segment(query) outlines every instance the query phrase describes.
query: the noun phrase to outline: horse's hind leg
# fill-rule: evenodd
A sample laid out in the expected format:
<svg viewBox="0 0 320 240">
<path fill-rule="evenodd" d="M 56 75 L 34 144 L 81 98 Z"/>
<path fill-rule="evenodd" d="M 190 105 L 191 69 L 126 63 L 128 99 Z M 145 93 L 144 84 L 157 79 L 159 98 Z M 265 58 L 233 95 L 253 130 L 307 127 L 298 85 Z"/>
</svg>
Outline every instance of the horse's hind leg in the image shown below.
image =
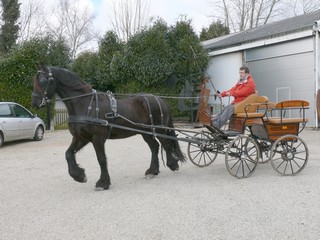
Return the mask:
<svg viewBox="0 0 320 240">
<path fill-rule="evenodd" d="M 82 182 L 86 182 L 87 180 L 84 169 L 79 167 L 76 161 L 75 154 L 82 148 L 89 143 L 88 142 L 88 141 L 82 139 L 76 138 L 78 137 L 73 137 L 72 142 L 66 152 L 65 155 L 67 162 L 68 166 L 68 170 L 69 174 L 75 181 Z"/>
<path fill-rule="evenodd" d="M 159 171 L 159 160 L 158 156 L 159 150 L 159 145 L 158 141 L 153 138 L 153 136 L 147 135 L 143 135 L 142 134 L 143 138 L 148 145 L 151 151 L 152 156 L 151 157 L 151 161 L 149 169 L 145 172 L 145 175 L 158 175 Z"/>
<path fill-rule="evenodd" d="M 92 141 L 96 154 L 100 166 L 101 172 L 101 174 L 99 179 L 96 184 L 96 188 L 98 189 L 102 189 L 106 190 L 109 189 L 110 184 L 111 184 L 107 166 L 107 161 L 105 151 L 105 145 L 104 147 L 105 140 L 103 136 L 94 136 Z"/>
</svg>

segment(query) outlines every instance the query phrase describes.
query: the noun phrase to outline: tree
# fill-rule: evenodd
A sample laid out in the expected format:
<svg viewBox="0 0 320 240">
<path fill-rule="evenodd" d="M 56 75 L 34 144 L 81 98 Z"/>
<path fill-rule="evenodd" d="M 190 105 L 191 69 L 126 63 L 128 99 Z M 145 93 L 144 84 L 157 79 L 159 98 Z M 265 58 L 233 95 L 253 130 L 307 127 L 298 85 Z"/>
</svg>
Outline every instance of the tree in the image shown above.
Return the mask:
<svg viewBox="0 0 320 240">
<path fill-rule="evenodd" d="M 315 11 L 320 9 L 320 2 L 317 0 L 287 0 L 287 2 L 286 4 L 288 5 L 289 9 L 292 9 L 292 11 L 287 11 L 287 15 L 288 13 L 292 14 L 292 12 L 294 16 L 304 14 L 306 14 L 310 12 Z M 287 16 L 289 17 L 293 16 L 291 15 Z"/>
<path fill-rule="evenodd" d="M 199 39 L 191 27 L 191 21 L 183 19 L 178 21 L 175 26 L 168 27 L 164 20 L 158 19 L 147 29 L 129 39 L 124 48 L 123 52 L 118 52 L 114 55 L 110 66 L 112 78 L 118 90 L 131 93 L 144 91 L 147 92 L 168 93 L 167 83 L 169 79 L 177 79 L 175 91 L 180 90 L 186 79 L 190 80 L 192 78 L 198 81 L 197 77 L 202 75 L 208 65 L 208 60 L 207 53 L 201 45 Z"/>
<path fill-rule="evenodd" d="M 20 3 L 18 3 L 18 0 L 1 0 L 2 10 L 2 22 L 0 36 L 0 51 L 3 53 L 8 53 L 9 51 L 16 42 L 18 36 L 19 26 L 17 22 L 18 19 L 20 15 Z"/>
<path fill-rule="evenodd" d="M 280 13 L 282 0 L 214 0 L 213 3 L 215 3 L 218 9 L 217 10 L 220 14 L 218 18 L 224 23 L 226 27 L 233 31 L 241 31 L 255 27 L 264 24 L 268 23 L 272 18 L 276 18 Z"/>
<path fill-rule="evenodd" d="M 113 31 L 119 36 L 119 38 L 126 42 L 129 38 L 135 34 L 140 32 L 144 29 L 147 24 L 149 15 L 149 6 L 147 0 L 119 0 L 113 2 L 112 12 L 111 17 L 111 22 Z"/>
<path fill-rule="evenodd" d="M 45 25 L 45 21 L 44 21 L 46 14 L 44 10 L 45 8 L 45 0 L 29 0 L 27 1 L 23 1 L 21 5 L 21 12 L 19 21 L 20 23 L 20 28 L 18 42 L 22 43 L 25 41 L 31 40 L 32 38 L 37 37 L 43 36 L 47 33 Z"/>
<path fill-rule="evenodd" d="M 92 31 L 93 25 L 94 16 L 89 8 L 81 5 L 79 0 L 74 1 L 68 0 L 59 0 L 59 6 L 54 14 L 54 21 L 47 22 L 47 28 L 49 29 L 50 33 L 54 35 L 57 40 L 65 40 L 70 48 L 71 54 L 71 58 L 74 59 L 79 52 L 84 46 L 93 40 L 97 39 L 97 35 Z"/>
<path fill-rule="evenodd" d="M 103 90 L 109 90 L 114 91 L 115 89 L 115 85 L 111 76 L 111 73 L 110 66 L 113 59 L 114 55 L 123 51 L 124 45 L 120 40 L 118 36 L 112 31 L 108 31 L 105 35 L 100 41 L 99 43 L 98 58 L 99 60 L 97 74 L 98 74 L 97 85 Z"/>
<path fill-rule="evenodd" d="M 97 74 L 98 66 L 97 68 L 98 62 L 98 54 L 95 52 L 83 51 L 85 52 L 80 53 L 74 61 L 73 60 L 72 66 L 72 70 L 84 80 L 89 83 L 95 88 L 99 90 L 102 90 L 100 86 L 97 85 Z"/>
<path fill-rule="evenodd" d="M 229 28 L 231 32 L 241 31 L 262 25 L 266 24 L 270 22 L 279 20 L 290 17 L 293 17 L 297 15 L 306 14 L 310 12 L 318 10 L 320 7 L 320 2 L 317 0 L 211 0 L 212 5 L 213 3 L 215 15 L 211 16 L 215 19 L 221 20 L 225 26 Z"/>
<path fill-rule="evenodd" d="M 115 91 L 115 85 L 111 75 L 110 69 L 110 65 L 114 57 L 118 52 L 122 52 L 124 46 L 119 39 L 117 35 L 114 32 L 110 31 L 105 34 L 105 35 L 99 42 L 99 47 L 98 52 L 90 52 L 86 51 L 82 53 L 80 53 L 73 63 L 72 66 L 73 71 L 77 73 L 81 78 L 90 83 L 93 87 L 102 91 Z"/>
<path fill-rule="evenodd" d="M 188 19 L 184 16 L 180 16 L 182 17 L 176 22 L 175 26 L 172 26 L 170 30 L 169 35 L 171 51 L 174 54 L 173 58 L 174 62 L 174 72 L 172 73 L 176 78 L 180 80 L 178 83 L 181 86 L 185 84 L 185 80 L 191 80 L 192 83 L 198 82 L 198 78 L 202 76 L 208 65 L 208 56 L 206 51 L 201 45 L 200 40 L 194 31 L 191 25 L 192 21 Z"/>
<path fill-rule="evenodd" d="M 218 20 L 211 23 L 208 28 L 202 28 L 202 30 L 200 34 L 200 40 L 203 41 L 226 35 L 230 33 L 230 32 L 229 28 L 222 24 L 223 23 L 219 20 Z"/>
<path fill-rule="evenodd" d="M 67 46 L 62 42 L 58 42 L 48 37 L 43 39 L 35 38 L 20 44 L 16 45 L 5 58 L 0 58 L 0 101 L 13 101 L 22 104 L 28 108 L 31 108 L 30 96 L 32 91 L 32 80 L 37 72 L 36 66 L 40 63 L 47 65 L 52 65 L 56 66 L 67 67 L 70 61 L 68 54 Z M 37 113 L 43 118 L 46 116 L 46 111 L 44 108 Z"/>
<path fill-rule="evenodd" d="M 150 28 L 132 36 L 126 44 L 122 52 L 118 52 L 114 55 L 110 66 L 111 76 L 118 90 L 131 93 L 144 91 L 149 93 L 153 89 L 158 89 L 165 85 L 166 79 L 173 71 L 173 66 L 172 62 L 173 56 L 170 48 L 168 36 L 168 28 L 165 22 L 158 20 Z"/>
</svg>

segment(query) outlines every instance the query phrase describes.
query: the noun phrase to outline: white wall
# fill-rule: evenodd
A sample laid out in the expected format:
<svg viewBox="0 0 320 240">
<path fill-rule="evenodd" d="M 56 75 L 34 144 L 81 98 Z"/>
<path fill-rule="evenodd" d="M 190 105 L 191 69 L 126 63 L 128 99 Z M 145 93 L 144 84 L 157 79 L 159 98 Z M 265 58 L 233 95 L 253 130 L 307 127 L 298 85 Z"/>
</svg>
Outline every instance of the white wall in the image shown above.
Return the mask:
<svg viewBox="0 0 320 240">
<path fill-rule="evenodd" d="M 313 40 L 311 37 L 302 39 L 246 50 L 246 60 L 255 80 L 259 94 L 262 95 L 268 96 L 271 102 L 278 102 L 284 100 L 290 100 L 299 99 L 308 101 L 310 103 L 310 107 L 306 114 L 309 119 L 308 126 L 315 126 L 316 119 L 315 108 L 315 92 L 314 65 Z"/>
<path fill-rule="evenodd" d="M 236 53 L 231 53 L 212 57 L 207 72 L 210 77 L 212 83 L 208 83 L 207 86 L 211 91 L 211 96 L 215 93 L 214 89 L 212 85 L 221 92 L 229 89 L 234 86 L 239 79 L 239 69 L 242 65 L 242 52 L 234 52 Z M 221 103 L 217 100 L 215 101 L 213 95 L 209 100 L 210 105 Z M 227 105 L 229 101 L 233 101 L 233 98 L 224 97 L 223 100 L 223 104 Z"/>
</svg>

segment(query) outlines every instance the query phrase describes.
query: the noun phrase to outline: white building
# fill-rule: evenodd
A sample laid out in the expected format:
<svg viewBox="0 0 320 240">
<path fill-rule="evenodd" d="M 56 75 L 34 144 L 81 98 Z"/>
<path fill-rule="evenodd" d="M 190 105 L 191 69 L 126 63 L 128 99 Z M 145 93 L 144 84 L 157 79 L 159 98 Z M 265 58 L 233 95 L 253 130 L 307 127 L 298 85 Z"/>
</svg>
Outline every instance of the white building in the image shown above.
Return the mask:
<svg viewBox="0 0 320 240">
<path fill-rule="evenodd" d="M 287 19 L 261 26 L 241 32 L 228 35 L 203 42 L 203 46 L 209 51 L 209 55 L 211 59 L 208 70 L 208 74 L 216 89 L 221 90 L 226 90 L 233 86 L 239 77 L 239 67 L 243 65 L 248 66 L 257 86 L 260 95 L 264 95 L 269 97 L 270 101 L 275 102 L 290 99 L 301 99 L 310 102 L 310 109 L 306 112 L 309 119 L 308 127 L 318 127 L 317 101 L 317 94 L 319 87 L 319 57 L 320 45 L 319 40 L 320 18 L 320 10 L 309 14 Z M 216 103 L 213 97 L 209 101 L 210 105 Z M 214 89 L 212 84 L 208 84 L 208 88 Z M 227 104 L 228 99 L 224 99 L 224 103 Z"/>
</svg>

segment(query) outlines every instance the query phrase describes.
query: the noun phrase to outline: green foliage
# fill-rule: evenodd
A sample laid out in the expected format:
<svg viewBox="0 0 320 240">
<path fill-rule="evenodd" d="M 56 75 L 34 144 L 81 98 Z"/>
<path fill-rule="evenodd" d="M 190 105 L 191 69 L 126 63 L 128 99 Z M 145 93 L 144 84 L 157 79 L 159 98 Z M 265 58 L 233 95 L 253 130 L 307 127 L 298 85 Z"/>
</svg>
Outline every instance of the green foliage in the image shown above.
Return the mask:
<svg viewBox="0 0 320 240">
<path fill-rule="evenodd" d="M 68 49 L 63 42 L 54 41 L 49 38 L 43 39 L 34 39 L 16 47 L 12 51 L 7 57 L 0 60 L 0 101 L 11 101 L 19 103 L 31 110 L 32 77 L 37 73 L 36 66 L 40 63 L 58 66 L 65 67 L 69 64 Z M 45 110 L 42 110 L 37 114 L 44 119 L 46 115 Z"/>
<path fill-rule="evenodd" d="M 99 43 L 98 60 L 97 69 L 98 67 L 97 76 L 97 84 L 99 88 L 105 91 L 110 90 L 114 91 L 115 85 L 111 75 L 110 65 L 115 55 L 123 51 L 124 45 L 115 33 L 111 31 L 110 31 L 105 34 L 104 38 L 101 39 Z"/>
<path fill-rule="evenodd" d="M 205 49 L 201 45 L 200 40 L 193 30 L 191 24 L 191 20 L 179 20 L 175 26 L 168 27 L 166 23 L 159 18 L 153 23 L 151 27 L 131 37 L 125 45 L 120 45 L 118 39 L 112 34 L 106 36 L 104 41 L 100 43 L 98 64 L 101 68 L 98 72 L 97 80 L 101 87 L 105 82 L 105 86 L 114 87 L 117 93 L 127 93 L 131 94 L 145 92 L 161 96 L 177 96 L 188 79 L 196 88 L 199 84 L 199 79 L 208 66 L 208 55 Z M 167 99 L 175 116 L 182 115 L 178 111 L 178 106 L 177 99 Z"/>
<path fill-rule="evenodd" d="M 173 57 L 172 55 L 170 46 L 168 41 L 167 30 L 168 29 L 163 22 L 157 22 L 148 30 L 142 31 L 141 33 L 134 36 L 127 42 L 123 52 L 119 53 L 111 63 L 111 73 L 117 89 L 121 91 L 123 85 L 128 86 L 131 81 L 137 82 L 140 92 L 145 91 L 151 87 L 157 89 L 165 84 L 168 75 L 170 75 L 173 71 L 171 62 Z M 127 91 L 132 89 L 125 88 L 126 92 Z"/>
<path fill-rule="evenodd" d="M 85 52 L 79 55 L 72 64 L 72 68 L 74 72 L 87 82 L 91 84 L 95 88 L 101 91 L 105 91 L 109 90 L 114 91 L 114 82 L 111 77 L 110 66 L 111 62 L 116 54 L 122 51 L 124 45 L 120 41 L 114 32 L 107 32 L 104 37 L 100 40 L 99 44 L 99 48 L 98 52 Z"/>
<path fill-rule="evenodd" d="M 177 96 L 186 80 L 190 80 L 193 85 L 198 86 L 200 77 L 202 76 L 208 65 L 208 56 L 206 51 L 201 45 L 200 40 L 193 30 L 191 25 L 191 21 L 182 19 L 177 22 L 175 26 L 168 27 L 166 23 L 160 18 L 153 22 L 152 26 L 146 29 L 130 38 L 126 44 L 122 43 L 114 32 L 107 32 L 105 36 L 100 40 L 98 53 L 83 53 L 75 60 L 72 66 L 74 71 L 86 81 L 90 83 L 97 89 L 103 91 L 110 90 L 119 94 L 123 93 L 127 93 L 131 94 L 145 92 L 161 95 Z M 171 100 L 169 102 L 174 113 L 178 115 L 177 105 L 177 100 Z"/>
<path fill-rule="evenodd" d="M 198 83 L 198 77 L 202 76 L 208 65 L 208 55 L 205 49 L 201 46 L 201 42 L 193 30 L 191 24 L 191 20 L 179 20 L 175 26 L 171 28 L 170 35 L 170 44 L 175 55 L 174 60 L 175 71 L 173 74 L 180 80 L 179 84 L 180 88 L 185 82 L 185 80 L 189 80 L 193 83 Z"/>
<path fill-rule="evenodd" d="M 199 39 L 191 27 L 191 21 L 187 20 L 181 20 L 177 22 L 175 26 L 169 27 L 161 19 L 154 22 L 150 28 L 132 37 L 125 46 L 123 52 L 119 52 L 113 56 L 110 68 L 111 76 L 118 91 L 123 92 L 129 92 L 134 93 L 134 90 L 138 89 L 142 92 L 149 91 L 155 93 L 162 89 L 166 92 L 168 91 L 167 84 L 167 80 L 173 77 L 178 80 L 175 91 L 175 94 L 180 90 L 186 79 L 194 78 L 196 82 L 198 77 L 205 70 L 208 64 L 207 52 L 202 47 Z M 131 85 L 131 81 L 137 82 Z M 134 85 L 134 89 L 128 88 Z"/>
<path fill-rule="evenodd" d="M 72 64 L 72 68 L 75 73 L 87 82 L 91 84 L 94 88 L 96 88 L 100 90 L 99 86 L 97 86 L 97 73 L 98 67 L 97 69 L 98 61 L 98 57 L 97 53 L 89 52 L 83 52 L 78 56 Z"/>
<path fill-rule="evenodd" d="M 229 28 L 223 24 L 220 20 L 215 21 L 217 22 L 212 22 L 209 26 L 208 28 L 202 28 L 202 30 L 200 34 L 200 40 L 203 41 L 208 40 L 222 36 L 229 34 L 230 32 Z"/>
<path fill-rule="evenodd" d="M 19 18 L 20 14 L 20 3 L 18 3 L 18 0 L 1 0 L 2 10 L 2 15 L 1 19 L 3 22 L 0 29 L 0 51 L 5 54 L 8 53 L 15 44 L 18 36 L 19 26 L 17 22 Z"/>
</svg>

